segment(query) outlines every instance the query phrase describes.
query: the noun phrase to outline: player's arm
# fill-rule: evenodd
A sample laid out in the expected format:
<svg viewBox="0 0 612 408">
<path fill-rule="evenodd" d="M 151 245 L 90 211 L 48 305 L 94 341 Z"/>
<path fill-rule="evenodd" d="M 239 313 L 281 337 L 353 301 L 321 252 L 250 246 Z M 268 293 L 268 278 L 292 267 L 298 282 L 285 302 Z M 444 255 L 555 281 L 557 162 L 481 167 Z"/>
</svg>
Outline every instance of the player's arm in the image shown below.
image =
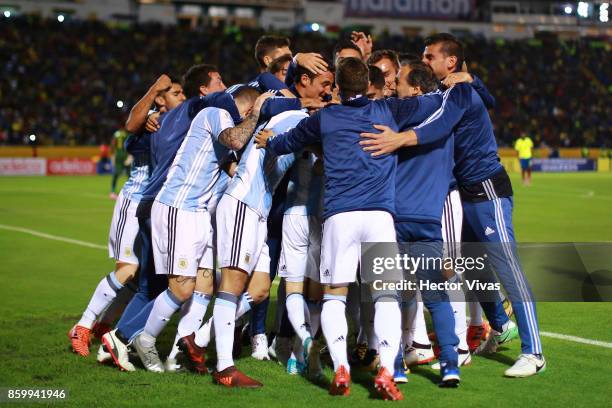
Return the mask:
<svg viewBox="0 0 612 408">
<path fill-rule="evenodd" d="M 391 153 L 403 147 L 408 147 L 418 145 L 424 145 L 434 143 L 450 135 L 456 125 L 463 116 L 469 105 L 471 99 L 470 95 L 471 91 L 468 86 L 462 86 L 458 85 L 448 90 L 441 107 L 422 123 L 413 129 L 401 132 L 395 132 L 386 126 L 374 125 L 382 133 L 361 133 L 363 139 L 360 143 L 365 151 L 371 151 L 373 156 Z"/>
<path fill-rule="evenodd" d="M 270 92 L 266 92 L 257 98 L 251 111 L 245 119 L 239 125 L 223 130 L 218 137 L 219 142 L 231 149 L 235 151 L 242 149 L 245 144 L 249 141 L 254 131 L 258 121 L 263 103 L 268 99 L 274 95 Z"/>
<path fill-rule="evenodd" d="M 276 76 L 269 72 L 263 72 L 258 76 L 257 80 L 259 84 L 263 91 L 270 91 L 268 90 L 279 91 L 285 89 L 287 89 L 287 85 L 277 78 Z"/>
<path fill-rule="evenodd" d="M 145 95 L 133 106 L 131 110 L 125 125 L 126 130 L 130 133 L 137 133 L 142 130 L 146 122 L 149 111 L 154 102 L 155 98 L 161 93 L 168 90 L 172 85 L 171 78 L 163 73 L 149 89 Z"/>
<path fill-rule="evenodd" d="M 311 116 L 300 121 L 296 127 L 285 133 L 278 135 L 274 135 L 273 131 L 269 129 L 265 129 L 258 133 L 255 138 L 255 142 L 258 148 L 265 148 L 277 155 L 281 155 L 299 151 L 309 145 L 320 142 L 320 120 L 318 112 Z"/>
<path fill-rule="evenodd" d="M 450 88 L 451 87 L 458 83 L 465 82 L 470 83 L 471 85 L 481 98 L 486 108 L 489 109 L 495 108 L 496 104 L 495 99 L 478 76 L 471 74 L 467 72 L 455 72 L 446 77 L 442 82 L 446 86 Z"/>
</svg>

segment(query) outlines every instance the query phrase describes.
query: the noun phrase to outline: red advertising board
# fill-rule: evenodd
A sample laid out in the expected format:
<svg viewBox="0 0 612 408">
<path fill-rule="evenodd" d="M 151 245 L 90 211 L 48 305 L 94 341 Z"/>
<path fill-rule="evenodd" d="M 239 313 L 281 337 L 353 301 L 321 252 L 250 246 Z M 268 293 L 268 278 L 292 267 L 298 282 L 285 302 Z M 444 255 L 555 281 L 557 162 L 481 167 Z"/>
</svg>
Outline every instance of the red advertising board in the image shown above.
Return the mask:
<svg viewBox="0 0 612 408">
<path fill-rule="evenodd" d="M 42 158 L 0 158 L 0 175 L 4 175 L 8 176 L 13 175 L 46 175 L 46 159 Z"/>
<path fill-rule="evenodd" d="M 96 165 L 91 159 L 79 158 L 49 158 L 47 161 L 47 175 L 91 175 L 96 174 Z"/>
</svg>

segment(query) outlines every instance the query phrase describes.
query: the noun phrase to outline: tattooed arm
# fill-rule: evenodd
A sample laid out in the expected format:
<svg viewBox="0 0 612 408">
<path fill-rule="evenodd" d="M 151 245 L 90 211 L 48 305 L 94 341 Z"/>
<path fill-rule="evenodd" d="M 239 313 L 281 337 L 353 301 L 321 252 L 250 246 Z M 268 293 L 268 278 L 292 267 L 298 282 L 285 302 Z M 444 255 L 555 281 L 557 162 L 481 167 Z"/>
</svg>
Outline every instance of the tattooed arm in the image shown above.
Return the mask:
<svg viewBox="0 0 612 408">
<path fill-rule="evenodd" d="M 255 102 L 251 112 L 248 115 L 240 124 L 232 128 L 227 128 L 219 134 L 219 142 L 231 149 L 235 151 L 240 151 L 250 139 L 256 127 L 260 114 L 261 107 L 265 101 L 274 94 L 270 92 L 266 92 L 258 97 Z"/>
</svg>

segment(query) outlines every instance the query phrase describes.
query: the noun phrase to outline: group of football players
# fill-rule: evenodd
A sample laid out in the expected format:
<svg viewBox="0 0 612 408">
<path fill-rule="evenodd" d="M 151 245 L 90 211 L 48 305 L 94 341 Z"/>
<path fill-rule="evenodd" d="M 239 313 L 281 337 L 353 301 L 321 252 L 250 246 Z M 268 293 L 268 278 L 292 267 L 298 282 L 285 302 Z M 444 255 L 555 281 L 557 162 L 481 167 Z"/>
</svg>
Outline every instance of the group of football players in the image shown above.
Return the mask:
<svg viewBox="0 0 612 408">
<path fill-rule="evenodd" d="M 207 349 L 214 338 L 216 355 L 214 382 L 229 387 L 262 387 L 261 383 L 238 370 L 233 362 L 241 342 L 243 325 L 248 317 L 254 358 L 279 360 L 290 374 L 302 374 L 316 382 L 323 378 L 322 357 L 329 355 L 335 373 L 329 389 L 331 395 L 349 395 L 352 369 L 375 370 L 374 387 L 383 399 L 403 400 L 398 384 L 406 381 L 407 366 L 432 363 L 432 369 L 439 370 L 441 387 L 456 387 L 460 380 L 459 366 L 470 364 L 472 353 L 494 353 L 498 346 L 520 336 L 523 351 L 505 376 L 528 377 L 545 369 L 534 302 L 516 253 L 512 220 L 513 193 L 508 175 L 500 163 L 488 109 L 496 102 L 479 78 L 467 72 L 462 43 L 448 33 L 427 37 L 422 55 L 400 55 L 392 50 L 373 50 L 372 37 L 356 31 L 336 46 L 332 62 L 315 52 L 292 54 L 288 38 L 264 35 L 257 42 L 254 55 L 261 70 L 251 82 L 225 87 L 219 68 L 205 64 L 192 66 L 179 81 L 162 74 L 131 111 L 125 127 L 130 134 L 124 145 L 133 158 L 130 175 L 117 198 L 110 229 L 109 251 L 116 268 L 99 282 L 82 317 L 69 332 L 73 351 L 87 357 L 93 335 L 101 340 L 97 361 L 113 363 L 122 370 L 135 371 L 134 358 L 153 373 L 189 369 L 200 374 L 207 374 Z M 409 256 L 460 257 L 456 244 L 462 241 L 484 243 L 490 269 L 507 293 L 484 299 L 469 293 L 451 296 L 434 285 L 413 292 L 374 288 L 361 265 L 361 244 L 406 242 Z M 414 272 L 418 282 L 461 282 L 462 276 L 451 269 L 423 265 Z M 180 315 L 172 348 L 165 361 L 161 360 L 155 341 L 176 312 Z M 265 331 L 266 311 L 276 272 L 280 276 L 273 341 L 269 344 Z M 428 336 L 423 305 L 429 310 L 434 332 Z M 350 320 L 355 337 L 348 336 Z"/>
</svg>

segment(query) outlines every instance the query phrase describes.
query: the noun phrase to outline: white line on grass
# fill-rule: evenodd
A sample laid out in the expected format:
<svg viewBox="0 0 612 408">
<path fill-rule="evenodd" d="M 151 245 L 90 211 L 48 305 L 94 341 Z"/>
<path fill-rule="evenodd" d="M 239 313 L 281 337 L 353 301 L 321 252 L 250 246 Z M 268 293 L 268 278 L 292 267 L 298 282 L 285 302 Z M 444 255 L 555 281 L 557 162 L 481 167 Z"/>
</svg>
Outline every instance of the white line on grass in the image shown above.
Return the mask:
<svg viewBox="0 0 612 408">
<path fill-rule="evenodd" d="M 6 225 L 0 223 L 0 229 L 1 229 L 29 234 L 35 236 L 52 240 L 64 242 L 91 248 L 104 250 L 109 249 L 105 246 L 96 244 L 88 242 L 54 235 L 48 234 L 34 230 Z"/>
<path fill-rule="evenodd" d="M 591 345 L 598 346 L 606 348 L 612 348 L 612 343 L 601 341 L 588 339 L 580 337 L 562 334 L 554 333 L 550 332 L 540 331 L 541 336 L 547 337 L 579 343 Z"/>
<path fill-rule="evenodd" d="M 73 244 L 96 249 L 106 250 L 108 247 L 92 243 L 59 236 L 52 235 L 29 229 L 0 224 L 0 229 L 24 233 L 39 237 Z M 585 344 L 607 348 L 612 348 L 612 343 L 601 341 L 588 339 L 574 336 L 550 332 L 540 331 L 541 336 Z M 272 286 L 277 286 L 280 282 L 276 279 L 272 284 Z"/>
</svg>

